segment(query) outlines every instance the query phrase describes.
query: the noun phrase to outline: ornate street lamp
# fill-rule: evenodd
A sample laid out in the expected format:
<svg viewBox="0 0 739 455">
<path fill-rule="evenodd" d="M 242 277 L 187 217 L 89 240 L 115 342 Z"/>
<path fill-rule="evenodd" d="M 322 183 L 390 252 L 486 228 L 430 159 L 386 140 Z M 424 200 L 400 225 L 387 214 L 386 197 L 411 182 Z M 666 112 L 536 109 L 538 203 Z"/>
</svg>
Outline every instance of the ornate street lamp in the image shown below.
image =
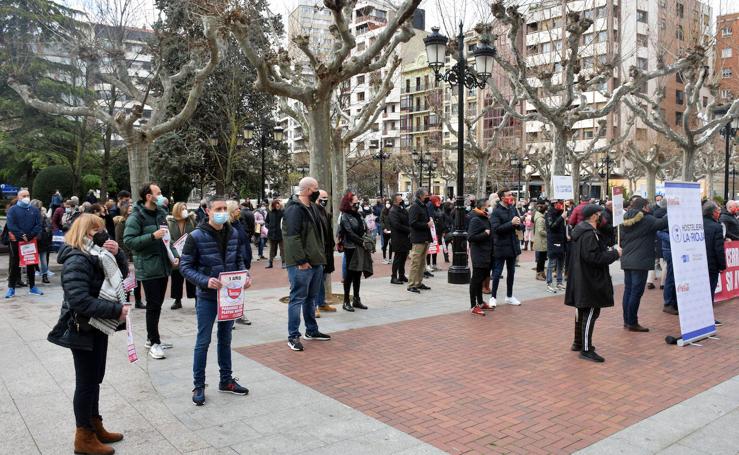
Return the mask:
<svg viewBox="0 0 739 455">
<path fill-rule="evenodd" d="M 451 87 L 458 86 L 458 130 L 457 180 L 455 222 L 455 230 L 452 235 L 453 251 L 453 263 L 448 272 L 448 282 L 452 284 L 469 284 L 470 276 L 467 252 L 467 236 L 464 225 L 465 214 L 464 201 L 464 108 L 465 96 L 464 89 L 478 88 L 483 89 L 491 75 L 496 51 L 487 37 L 482 37 L 473 51 L 473 55 L 475 59 L 475 69 L 471 68 L 467 63 L 464 48 L 464 40 L 463 25 L 460 21 L 457 39 L 458 48 L 457 63 L 453 67 L 442 72 L 445 62 L 446 51 L 448 40 L 446 36 L 439 34 L 439 27 L 433 27 L 430 35 L 424 39 L 429 67 L 433 70 L 437 81 L 446 81 Z"/>
<path fill-rule="evenodd" d="M 260 203 L 264 200 L 266 195 L 265 188 L 266 177 L 265 176 L 265 161 L 266 147 L 269 137 L 266 129 L 260 127 L 259 130 L 260 134 L 259 139 L 260 143 L 261 163 L 260 195 L 257 201 Z M 250 123 L 245 126 L 243 132 L 243 136 L 247 141 L 251 141 L 255 139 L 255 132 L 257 128 L 254 124 Z M 272 137 L 275 142 L 281 142 L 284 138 L 284 128 L 277 126 L 273 128 Z"/>
<path fill-rule="evenodd" d="M 382 150 L 372 155 L 373 160 L 379 160 L 380 164 L 379 185 L 379 194 L 381 199 L 383 199 L 384 194 L 383 175 L 384 171 L 383 170 L 383 165 L 384 161 L 390 157 L 390 155 Z"/>
<path fill-rule="evenodd" d="M 428 162 L 430 162 L 432 158 L 430 152 L 421 153 L 415 150 L 413 150 L 411 154 L 413 162 L 419 166 L 419 188 L 423 186 L 423 177 L 425 166 Z"/>
<path fill-rule="evenodd" d="M 734 118 L 722 128 L 721 133 L 725 139 L 725 158 L 724 181 L 724 201 L 729 201 L 729 181 L 730 163 L 730 143 L 732 138 L 734 138 L 739 130 L 739 118 Z"/>
</svg>

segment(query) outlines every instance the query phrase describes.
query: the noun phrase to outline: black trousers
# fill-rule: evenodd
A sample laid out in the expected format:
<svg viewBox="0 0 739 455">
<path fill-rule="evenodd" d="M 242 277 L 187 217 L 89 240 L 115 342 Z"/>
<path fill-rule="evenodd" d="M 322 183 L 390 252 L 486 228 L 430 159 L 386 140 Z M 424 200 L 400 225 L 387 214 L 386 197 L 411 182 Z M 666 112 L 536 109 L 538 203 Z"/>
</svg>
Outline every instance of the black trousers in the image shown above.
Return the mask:
<svg viewBox="0 0 739 455">
<path fill-rule="evenodd" d="M 387 259 L 387 251 L 389 248 L 389 259 L 393 260 L 392 259 L 393 255 L 393 251 L 392 244 L 390 240 L 390 235 L 392 234 L 384 234 L 382 243 L 382 247 L 383 259 Z"/>
<path fill-rule="evenodd" d="M 170 294 L 172 299 L 179 300 L 183 299 L 183 281 L 186 289 L 186 295 L 188 299 L 192 299 L 196 297 L 196 289 L 195 285 L 188 281 L 186 281 L 178 269 L 173 269 L 171 276 L 171 285 Z M 139 296 L 140 299 L 140 293 Z"/>
<path fill-rule="evenodd" d="M 506 280 L 507 290 L 506 297 L 512 297 L 513 286 L 514 284 L 515 267 L 516 257 L 506 257 L 502 258 L 494 258 L 495 264 L 493 271 L 492 297 L 496 298 L 500 279 L 502 275 L 504 264 L 506 268 Z"/>
<path fill-rule="evenodd" d="M 391 277 L 394 279 L 406 278 L 405 265 L 409 253 L 407 252 L 395 252 L 394 254 L 392 266 L 392 273 Z"/>
<path fill-rule="evenodd" d="M 166 294 L 166 290 L 168 282 L 168 277 L 166 277 L 140 281 L 143 286 L 146 299 L 146 316 L 147 338 L 152 345 L 161 343 L 158 327 L 161 312 L 161 308 Z"/>
<path fill-rule="evenodd" d="M 9 251 L 10 258 L 9 263 L 9 269 L 8 288 L 16 288 L 17 283 L 21 281 L 21 272 L 19 264 L 19 260 L 18 241 L 11 241 Z M 28 265 L 26 266 L 28 285 L 30 287 L 35 287 L 35 275 L 36 265 Z"/>
<path fill-rule="evenodd" d="M 575 334 L 574 345 L 580 347 L 582 351 L 593 350 L 592 341 L 592 337 L 595 323 L 600 313 L 600 308 L 578 308 L 577 311 L 575 325 Z"/>
<path fill-rule="evenodd" d="M 545 251 L 537 251 L 536 253 L 535 251 L 536 265 L 536 272 L 539 273 L 543 273 L 545 270 L 545 266 L 547 258 L 547 252 Z"/>
<path fill-rule="evenodd" d="M 349 265 L 356 250 L 356 248 L 346 248 L 344 252 L 347 266 L 346 275 L 345 275 L 343 284 L 344 290 L 344 300 L 348 302 L 350 290 L 353 286 L 353 295 L 355 298 L 359 298 L 359 294 L 362 272 L 360 271 L 349 270 Z"/>
<path fill-rule="evenodd" d="M 427 254 L 426 259 L 426 264 L 429 265 L 433 264 L 435 267 L 437 264 L 437 257 L 438 253 L 434 253 L 436 254 Z"/>
<path fill-rule="evenodd" d="M 485 280 L 489 275 L 489 267 L 473 267 L 470 282 L 469 291 L 471 308 L 477 305 L 481 305 L 484 303 L 483 298 L 483 284 Z"/>
<path fill-rule="evenodd" d="M 91 419 L 94 416 L 99 416 L 99 402 L 100 386 L 105 375 L 108 340 L 108 336 L 97 330 L 93 330 L 93 347 L 92 351 L 72 349 L 75 371 L 75 390 L 73 400 L 73 407 L 77 427 L 82 427 L 93 430 Z"/>
</svg>

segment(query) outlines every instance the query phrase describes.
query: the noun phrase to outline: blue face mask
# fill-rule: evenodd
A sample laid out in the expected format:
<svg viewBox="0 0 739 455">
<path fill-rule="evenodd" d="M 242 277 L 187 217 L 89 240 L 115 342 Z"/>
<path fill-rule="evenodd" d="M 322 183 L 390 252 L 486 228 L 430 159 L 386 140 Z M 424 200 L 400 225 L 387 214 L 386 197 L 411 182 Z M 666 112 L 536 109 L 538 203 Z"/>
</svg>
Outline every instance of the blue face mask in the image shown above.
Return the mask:
<svg viewBox="0 0 739 455">
<path fill-rule="evenodd" d="M 213 221 L 217 224 L 221 225 L 225 224 L 228 220 L 228 213 L 226 212 L 217 212 L 212 215 Z"/>
<path fill-rule="evenodd" d="M 160 207 L 162 207 L 163 206 L 165 202 L 165 197 L 161 194 L 157 196 L 156 201 L 156 205 Z"/>
</svg>

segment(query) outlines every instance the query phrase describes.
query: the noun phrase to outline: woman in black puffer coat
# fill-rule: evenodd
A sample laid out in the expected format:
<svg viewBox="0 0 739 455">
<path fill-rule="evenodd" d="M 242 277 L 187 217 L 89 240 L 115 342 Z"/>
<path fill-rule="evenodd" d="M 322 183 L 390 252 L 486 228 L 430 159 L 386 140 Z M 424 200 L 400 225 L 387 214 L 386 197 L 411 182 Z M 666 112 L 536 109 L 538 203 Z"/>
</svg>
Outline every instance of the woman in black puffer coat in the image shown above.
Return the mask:
<svg viewBox="0 0 739 455">
<path fill-rule="evenodd" d="M 59 320 L 47 337 L 50 342 L 71 349 L 73 357 L 76 376 L 76 385 L 73 402 L 77 430 L 75 435 L 74 452 L 82 454 L 114 454 L 114 449 L 106 444 L 124 439 L 122 434 L 109 432 L 103 427 L 99 409 L 100 385 L 105 374 L 108 339 L 106 334 L 90 325 L 90 318 L 125 321 L 129 307 L 118 302 L 99 298 L 106 276 L 101 263 L 101 257 L 97 255 L 103 248 L 114 255 L 122 276 L 126 277 L 128 270 L 126 256 L 115 241 L 109 240 L 104 220 L 92 214 L 82 214 L 75 222 L 65 236 L 65 243 L 59 251 L 57 260 L 63 267 L 61 279 L 64 295 Z"/>
<path fill-rule="evenodd" d="M 360 211 L 360 205 L 358 197 L 349 191 L 342 199 L 340 205 L 341 212 L 339 229 L 343 240 L 344 251 L 347 268 L 344 283 L 344 298 L 343 309 L 350 312 L 354 312 L 354 308 L 367 309 L 361 302 L 359 295 L 360 284 L 362 275 L 362 271 L 358 270 L 352 270 L 350 266 L 352 259 L 358 248 L 363 248 L 363 237 L 367 230 L 365 223 Z M 351 304 L 349 298 L 349 292 L 353 286 L 353 299 Z"/>
</svg>

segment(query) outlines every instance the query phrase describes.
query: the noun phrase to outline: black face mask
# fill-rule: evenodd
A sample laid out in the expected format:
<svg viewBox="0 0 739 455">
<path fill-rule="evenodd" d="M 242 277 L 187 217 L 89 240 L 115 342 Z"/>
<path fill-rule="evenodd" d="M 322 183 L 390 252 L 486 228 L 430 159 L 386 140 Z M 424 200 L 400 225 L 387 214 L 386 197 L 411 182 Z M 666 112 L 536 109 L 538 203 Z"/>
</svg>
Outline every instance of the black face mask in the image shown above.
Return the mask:
<svg viewBox="0 0 739 455">
<path fill-rule="evenodd" d="M 319 200 L 319 204 L 324 207 L 327 207 L 328 201 L 327 199 L 321 199 L 323 200 Z"/>
<path fill-rule="evenodd" d="M 109 240 L 109 236 L 107 232 L 103 231 L 101 232 L 96 232 L 93 236 L 92 240 L 94 244 L 100 247 L 102 247 L 107 240 Z"/>
<path fill-rule="evenodd" d="M 427 202 L 431 199 L 428 197 L 424 197 L 423 200 L 424 203 L 429 203 Z"/>
<path fill-rule="evenodd" d="M 313 191 L 309 197 L 311 202 L 316 202 L 318 199 L 320 195 L 320 192 L 318 191 Z"/>
<path fill-rule="evenodd" d="M 360 204 L 359 203 L 356 203 L 352 204 L 352 206 L 353 210 L 358 211 L 358 210 L 360 206 Z"/>
</svg>

